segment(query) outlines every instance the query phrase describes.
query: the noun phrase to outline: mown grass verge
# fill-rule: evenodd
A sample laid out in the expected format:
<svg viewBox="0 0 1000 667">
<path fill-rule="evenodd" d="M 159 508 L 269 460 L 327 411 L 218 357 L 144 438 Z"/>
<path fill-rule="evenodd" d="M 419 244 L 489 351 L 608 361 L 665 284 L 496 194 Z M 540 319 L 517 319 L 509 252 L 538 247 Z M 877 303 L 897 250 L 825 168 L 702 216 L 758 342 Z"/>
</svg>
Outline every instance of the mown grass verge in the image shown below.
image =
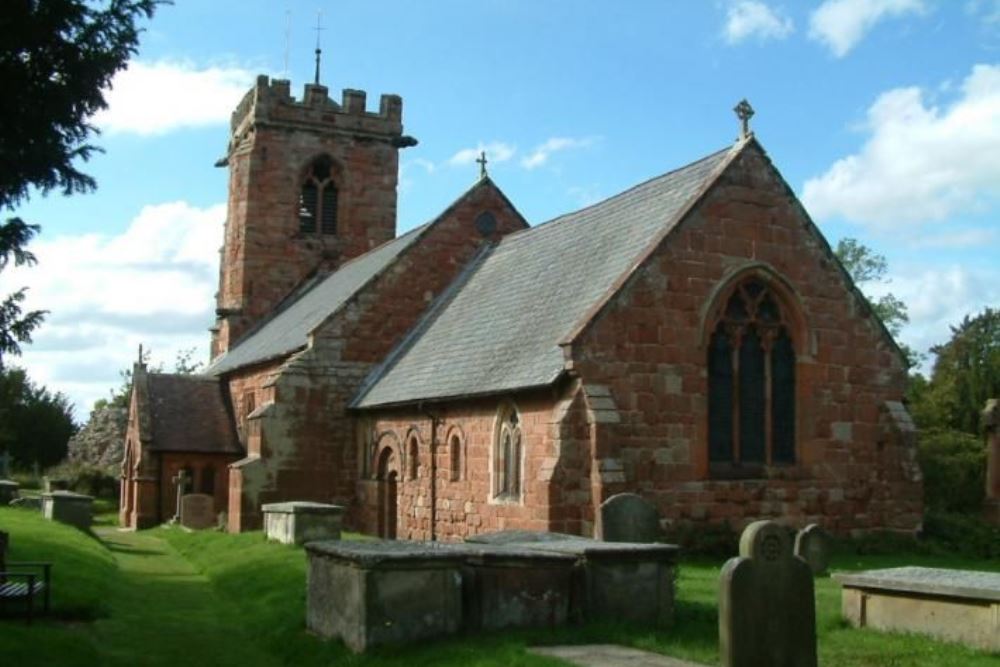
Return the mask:
<svg viewBox="0 0 1000 667">
<path fill-rule="evenodd" d="M 302 548 L 266 543 L 260 532 L 232 535 L 217 533 L 189 533 L 175 529 L 158 529 L 157 534 L 166 539 L 209 578 L 220 594 L 230 599 L 243 613 L 242 621 L 264 650 L 282 664 L 309 665 L 543 665 L 562 664 L 525 653 L 525 647 L 537 644 L 582 643 L 616 643 L 710 664 L 718 664 L 717 613 L 718 575 L 723 559 L 696 559 L 683 562 L 679 574 L 676 622 L 670 629 L 654 629 L 607 623 L 557 629 L 479 635 L 379 650 L 363 656 L 352 655 L 337 641 L 323 641 L 304 631 L 306 557 Z M 848 627 L 840 617 L 840 588 L 829 576 L 816 579 L 817 619 L 821 665 L 845 667 L 995 667 L 998 657 L 917 636 L 860 631 Z M 833 569 L 848 570 L 914 565 L 1000 571 L 998 561 L 923 554 L 869 554 L 841 553 L 834 558 Z"/>
<path fill-rule="evenodd" d="M 39 512 L 20 509 L 0 508 L 0 529 L 10 533 L 9 561 L 44 561 L 53 563 L 51 596 L 52 612 L 49 617 L 36 617 L 35 623 L 30 626 L 12 612 L 20 612 L 21 606 L 9 602 L 0 619 L 0 663 L 12 665 L 94 665 L 100 663 L 96 648 L 89 640 L 87 622 L 108 615 L 109 609 L 107 603 L 109 592 L 117 576 L 117 567 L 111 554 L 93 535 L 56 522 L 46 521 Z"/>
</svg>

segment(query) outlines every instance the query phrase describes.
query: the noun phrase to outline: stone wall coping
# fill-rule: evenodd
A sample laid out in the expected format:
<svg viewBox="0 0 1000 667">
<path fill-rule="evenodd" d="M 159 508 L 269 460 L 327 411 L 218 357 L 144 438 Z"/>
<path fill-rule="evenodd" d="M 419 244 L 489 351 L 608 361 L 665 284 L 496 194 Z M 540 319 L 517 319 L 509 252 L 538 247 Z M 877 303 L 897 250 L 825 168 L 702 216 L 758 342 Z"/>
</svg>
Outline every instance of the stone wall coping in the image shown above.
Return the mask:
<svg viewBox="0 0 1000 667">
<path fill-rule="evenodd" d="M 65 490 L 58 490 L 56 491 L 48 492 L 41 494 L 43 499 L 51 499 L 67 502 L 92 502 L 95 498 L 87 495 Z"/>
<path fill-rule="evenodd" d="M 287 501 L 289 502 L 271 503 L 262 505 L 262 512 L 267 513 L 308 514 L 343 514 L 345 508 L 341 505 L 327 504 L 309 501 Z"/>
<path fill-rule="evenodd" d="M 941 596 L 967 598 L 982 600 L 1000 601 L 1000 573 L 989 572 L 917 567 L 902 567 L 853 573 L 845 572 L 836 573 L 831 576 L 846 588 L 856 588 L 916 593 Z"/>
<path fill-rule="evenodd" d="M 413 542 L 397 540 L 325 540 L 305 543 L 305 549 L 309 554 L 346 561 L 363 568 L 373 568 L 382 565 L 414 565 L 436 561 L 444 565 L 451 563 L 458 565 L 468 555 L 454 545 L 435 542 Z"/>
</svg>

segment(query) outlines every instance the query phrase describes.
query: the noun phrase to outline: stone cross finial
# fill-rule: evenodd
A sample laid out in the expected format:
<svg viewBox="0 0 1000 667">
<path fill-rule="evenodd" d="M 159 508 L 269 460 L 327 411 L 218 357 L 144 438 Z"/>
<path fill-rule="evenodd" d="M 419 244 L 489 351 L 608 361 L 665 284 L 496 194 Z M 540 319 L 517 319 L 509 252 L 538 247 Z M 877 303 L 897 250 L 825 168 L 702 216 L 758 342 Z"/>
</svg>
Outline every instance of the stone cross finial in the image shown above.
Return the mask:
<svg viewBox="0 0 1000 667">
<path fill-rule="evenodd" d="M 740 138 L 745 139 L 753 134 L 749 128 L 749 122 L 755 113 L 749 102 L 744 98 L 734 107 L 734 111 L 741 123 L 741 131 Z"/>
<path fill-rule="evenodd" d="M 322 10 L 317 10 L 317 24 L 315 29 L 316 33 L 315 64 L 315 72 L 314 81 L 315 85 L 320 85 L 320 65 L 321 57 L 320 34 L 323 29 L 321 25 Z"/>
<path fill-rule="evenodd" d="M 485 151 L 481 151 L 480 156 L 476 161 L 480 166 L 480 178 L 485 178 L 487 175 L 487 168 L 486 170 L 487 160 Z"/>
<path fill-rule="evenodd" d="M 176 505 L 174 521 L 179 522 L 181 513 L 181 499 L 183 495 L 189 479 L 186 470 L 181 469 L 171 480 L 176 485 Z"/>
</svg>

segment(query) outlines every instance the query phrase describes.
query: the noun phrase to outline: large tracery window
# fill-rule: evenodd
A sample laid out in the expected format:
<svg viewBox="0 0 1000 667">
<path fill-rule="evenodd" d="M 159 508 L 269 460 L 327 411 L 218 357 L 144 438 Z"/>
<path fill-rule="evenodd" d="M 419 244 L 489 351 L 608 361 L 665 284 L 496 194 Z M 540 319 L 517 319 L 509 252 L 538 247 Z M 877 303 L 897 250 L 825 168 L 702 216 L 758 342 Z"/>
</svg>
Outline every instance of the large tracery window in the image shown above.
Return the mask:
<svg viewBox="0 0 1000 667">
<path fill-rule="evenodd" d="M 795 463 L 795 351 L 789 332 L 789 323 L 775 295 L 761 279 L 751 278 L 738 285 L 729 298 L 714 328 L 708 348 L 709 411 L 709 461 L 713 474 L 752 475 L 760 474 L 764 465 Z"/>
<path fill-rule="evenodd" d="M 499 415 L 497 434 L 494 451 L 494 463 L 495 497 L 502 500 L 519 500 L 521 492 L 521 450 L 522 438 L 519 414 L 513 405 L 508 404 L 501 407 Z"/>
<path fill-rule="evenodd" d="M 299 202 L 299 231 L 303 234 L 313 234 L 319 231 L 324 235 L 333 235 L 337 233 L 337 209 L 338 195 L 337 188 L 333 180 L 333 162 L 328 156 L 321 156 L 312 163 L 301 188 Z"/>
</svg>

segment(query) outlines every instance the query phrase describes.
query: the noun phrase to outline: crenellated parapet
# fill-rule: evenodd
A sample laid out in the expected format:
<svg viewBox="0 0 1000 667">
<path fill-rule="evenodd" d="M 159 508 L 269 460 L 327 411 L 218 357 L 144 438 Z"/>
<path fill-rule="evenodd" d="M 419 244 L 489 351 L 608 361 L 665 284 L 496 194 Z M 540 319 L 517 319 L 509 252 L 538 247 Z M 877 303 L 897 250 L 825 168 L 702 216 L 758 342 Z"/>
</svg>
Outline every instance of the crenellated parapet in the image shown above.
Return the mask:
<svg viewBox="0 0 1000 667">
<path fill-rule="evenodd" d="M 247 142 L 258 128 L 267 127 L 307 130 L 319 134 L 344 134 L 389 143 L 398 148 L 414 145 L 416 140 L 402 135 L 402 97 L 394 94 L 381 94 L 378 111 L 367 111 L 367 95 L 365 91 L 344 88 L 340 104 L 330 98 L 326 86 L 306 83 L 301 101 L 291 94 L 290 83 L 287 79 L 271 79 L 265 75 L 259 75 L 254 87 L 249 90 L 234 111 L 231 118 L 230 154 Z"/>
</svg>

